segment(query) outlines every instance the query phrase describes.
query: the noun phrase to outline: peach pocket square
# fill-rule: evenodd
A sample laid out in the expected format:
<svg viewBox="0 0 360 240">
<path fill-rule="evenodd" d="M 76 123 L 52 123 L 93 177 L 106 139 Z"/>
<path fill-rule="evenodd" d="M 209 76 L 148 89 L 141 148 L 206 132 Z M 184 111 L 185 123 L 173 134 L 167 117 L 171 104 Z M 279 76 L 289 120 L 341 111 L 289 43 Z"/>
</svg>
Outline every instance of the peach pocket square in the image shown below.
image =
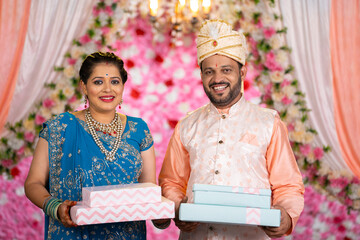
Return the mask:
<svg viewBox="0 0 360 240">
<path fill-rule="evenodd" d="M 240 142 L 241 142 L 257 146 L 259 146 L 258 139 L 257 141 L 257 136 L 253 134 L 248 133 L 244 135 L 243 135 L 239 141 Z"/>
</svg>

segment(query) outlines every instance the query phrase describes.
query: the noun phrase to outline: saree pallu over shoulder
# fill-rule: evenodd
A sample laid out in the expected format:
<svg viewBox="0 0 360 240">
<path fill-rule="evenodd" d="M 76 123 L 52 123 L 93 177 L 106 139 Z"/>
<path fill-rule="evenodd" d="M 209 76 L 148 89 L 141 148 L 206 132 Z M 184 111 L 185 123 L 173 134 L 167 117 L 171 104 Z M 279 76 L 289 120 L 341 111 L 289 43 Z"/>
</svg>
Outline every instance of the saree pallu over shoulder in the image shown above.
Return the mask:
<svg viewBox="0 0 360 240">
<path fill-rule="evenodd" d="M 112 162 L 107 161 L 104 154 L 100 150 L 93 139 L 85 122 L 77 118 L 72 113 L 63 113 L 44 123 L 40 136 L 48 141 L 49 161 L 49 191 L 51 195 L 62 200 L 82 201 L 81 191 L 82 187 L 136 183 L 141 173 L 142 165 L 141 152 L 150 148 L 153 144 L 153 140 L 147 125 L 142 119 L 133 117 L 127 117 L 127 122 L 121 138 L 121 144 L 116 154 L 116 159 Z M 107 224 L 83 226 L 75 228 L 66 228 L 60 223 L 46 217 L 45 234 L 46 238 L 51 239 L 82 239 L 85 237 L 88 239 L 146 239 L 145 221 L 123 223 Z M 106 149 L 110 150 L 114 143 L 115 137 L 107 135 L 101 132 L 97 132 L 100 140 Z"/>
</svg>

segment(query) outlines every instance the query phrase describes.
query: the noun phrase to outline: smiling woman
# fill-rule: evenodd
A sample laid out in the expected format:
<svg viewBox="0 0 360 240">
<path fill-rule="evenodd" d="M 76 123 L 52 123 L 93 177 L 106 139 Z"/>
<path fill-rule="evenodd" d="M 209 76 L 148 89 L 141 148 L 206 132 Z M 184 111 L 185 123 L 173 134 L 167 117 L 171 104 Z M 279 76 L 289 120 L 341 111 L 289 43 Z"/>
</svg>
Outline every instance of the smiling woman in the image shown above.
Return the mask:
<svg viewBox="0 0 360 240">
<path fill-rule="evenodd" d="M 90 239 L 146 239 L 146 230 L 145 221 L 141 221 L 114 223 L 76 227 L 69 214 L 70 208 L 80 201 L 82 187 L 147 182 L 156 183 L 155 170 L 155 157 L 153 145 L 153 140 L 147 125 L 142 119 L 116 113 L 116 107 L 121 104 L 127 74 L 122 60 L 112 53 L 105 53 L 97 52 L 88 56 L 84 61 L 80 69 L 81 87 L 89 104 L 85 110 L 72 113 L 63 113 L 44 123 L 25 185 L 25 191 L 27 196 L 34 204 L 43 209 L 46 215 L 45 238 L 54 239 L 62 238 L 71 239 L 85 238 Z"/>
</svg>

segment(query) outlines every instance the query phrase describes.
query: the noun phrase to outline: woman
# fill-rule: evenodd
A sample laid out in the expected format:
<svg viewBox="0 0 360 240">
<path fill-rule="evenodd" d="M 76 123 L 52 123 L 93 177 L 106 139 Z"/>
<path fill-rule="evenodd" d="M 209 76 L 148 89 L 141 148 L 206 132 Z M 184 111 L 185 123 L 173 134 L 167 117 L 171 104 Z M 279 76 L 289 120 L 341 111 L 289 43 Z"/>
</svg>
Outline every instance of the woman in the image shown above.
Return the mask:
<svg viewBox="0 0 360 240">
<path fill-rule="evenodd" d="M 88 108 L 74 113 L 63 113 L 44 123 L 25 185 L 25 194 L 34 204 L 43 209 L 46 214 L 45 225 L 45 239 L 146 239 L 145 221 L 114 223 L 96 225 L 76 226 L 69 216 L 70 208 L 82 199 L 81 194 L 82 187 L 103 185 L 126 184 L 141 182 L 149 182 L 156 183 L 155 162 L 155 157 L 152 137 L 146 123 L 141 119 L 116 113 L 116 107 L 122 103 L 124 85 L 127 80 L 127 74 L 122 60 L 112 53 L 105 53 L 97 52 L 88 56 L 84 61 L 80 69 L 81 87 L 84 93 Z"/>
</svg>

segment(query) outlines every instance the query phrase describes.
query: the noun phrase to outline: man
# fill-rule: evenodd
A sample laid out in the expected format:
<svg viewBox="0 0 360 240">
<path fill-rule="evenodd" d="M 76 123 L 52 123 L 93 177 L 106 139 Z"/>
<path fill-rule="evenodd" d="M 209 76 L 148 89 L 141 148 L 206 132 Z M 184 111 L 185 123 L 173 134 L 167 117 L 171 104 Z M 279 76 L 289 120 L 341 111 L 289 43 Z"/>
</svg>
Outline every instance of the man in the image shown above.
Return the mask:
<svg viewBox="0 0 360 240">
<path fill-rule="evenodd" d="M 220 20 L 208 20 L 201 27 L 197 40 L 197 53 L 204 90 L 211 102 L 188 115 L 178 123 L 170 140 L 161 171 L 159 177 L 159 182 L 162 188 L 163 195 L 175 202 L 177 213 L 181 202 L 193 202 L 192 187 L 194 183 L 237 186 L 256 188 L 266 188 L 272 190 L 272 207 L 281 210 L 281 222 L 280 227 L 261 227 L 246 225 L 229 225 L 183 222 L 176 215 L 175 222 L 181 231 L 180 239 L 265 239 L 283 236 L 291 233 L 304 206 L 304 201 L 303 197 L 304 189 L 301 176 L 290 145 L 288 139 L 286 127 L 279 117 L 276 111 L 259 107 L 246 101 L 241 92 L 241 85 L 246 75 L 245 61 L 246 57 L 246 40 L 243 34 L 233 31 L 231 26 Z"/>
</svg>

